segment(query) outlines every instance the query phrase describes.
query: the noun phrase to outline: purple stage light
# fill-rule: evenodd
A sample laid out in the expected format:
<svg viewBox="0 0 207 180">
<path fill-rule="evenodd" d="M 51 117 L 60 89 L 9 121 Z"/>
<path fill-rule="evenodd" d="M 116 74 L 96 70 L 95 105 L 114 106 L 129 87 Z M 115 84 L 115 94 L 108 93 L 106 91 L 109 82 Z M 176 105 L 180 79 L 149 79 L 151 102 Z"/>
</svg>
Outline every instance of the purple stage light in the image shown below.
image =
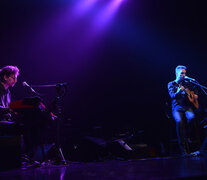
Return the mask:
<svg viewBox="0 0 207 180">
<path fill-rule="evenodd" d="M 113 0 L 118 3 L 119 3 L 123 1 L 124 0 Z"/>
<path fill-rule="evenodd" d="M 74 10 L 74 14 L 79 15 L 79 16 L 84 14 L 85 13 L 94 6 L 97 1 L 98 0 L 82 0 L 75 6 Z"/>
<path fill-rule="evenodd" d="M 122 0 L 114 0 L 112 1 L 101 11 L 97 17 L 94 22 L 95 26 L 95 28 L 100 29 L 101 29 L 108 24 L 111 19 L 112 19 L 119 8 L 121 4 L 124 1 Z"/>
<path fill-rule="evenodd" d="M 99 12 L 92 21 L 91 24 L 89 23 L 85 28 L 83 33 L 79 34 L 78 39 L 77 38 L 75 42 L 73 42 L 73 57 L 70 58 L 72 59 L 76 59 L 76 61 L 74 61 L 73 67 L 77 67 L 74 69 L 82 68 L 80 67 L 85 65 L 83 64 L 88 64 L 90 60 L 89 56 L 93 56 L 93 53 L 98 46 L 102 39 L 102 34 L 105 30 L 107 25 L 108 27 L 110 22 L 112 22 L 113 17 L 117 14 L 117 10 L 118 10 L 123 1 L 124 0 L 109 0 L 108 3 L 104 3 L 105 5 Z"/>
</svg>

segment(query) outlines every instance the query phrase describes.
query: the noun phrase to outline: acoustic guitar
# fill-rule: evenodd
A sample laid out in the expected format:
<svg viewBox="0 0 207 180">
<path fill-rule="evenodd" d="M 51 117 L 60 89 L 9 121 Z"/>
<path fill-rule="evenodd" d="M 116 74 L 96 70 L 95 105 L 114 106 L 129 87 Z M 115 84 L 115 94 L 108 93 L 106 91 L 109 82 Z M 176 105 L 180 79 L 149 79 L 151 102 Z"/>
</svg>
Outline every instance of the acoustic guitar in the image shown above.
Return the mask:
<svg viewBox="0 0 207 180">
<path fill-rule="evenodd" d="M 185 88 L 184 91 L 186 93 L 189 100 L 194 106 L 197 110 L 199 107 L 198 101 L 199 100 L 195 99 L 195 95 L 194 91 L 189 90 L 191 89 L 186 88 L 183 86 Z M 176 83 L 180 88 L 182 86 Z"/>
</svg>

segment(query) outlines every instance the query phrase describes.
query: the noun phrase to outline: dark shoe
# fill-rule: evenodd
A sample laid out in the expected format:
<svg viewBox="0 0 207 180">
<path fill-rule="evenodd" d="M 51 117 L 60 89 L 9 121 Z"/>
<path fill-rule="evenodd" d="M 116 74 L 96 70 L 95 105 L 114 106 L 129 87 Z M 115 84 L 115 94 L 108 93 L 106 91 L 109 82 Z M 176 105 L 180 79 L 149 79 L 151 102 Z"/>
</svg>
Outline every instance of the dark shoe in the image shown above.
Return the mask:
<svg viewBox="0 0 207 180">
<path fill-rule="evenodd" d="M 189 156 L 191 156 L 196 157 L 201 155 L 200 151 L 196 151 L 189 154 Z"/>
</svg>

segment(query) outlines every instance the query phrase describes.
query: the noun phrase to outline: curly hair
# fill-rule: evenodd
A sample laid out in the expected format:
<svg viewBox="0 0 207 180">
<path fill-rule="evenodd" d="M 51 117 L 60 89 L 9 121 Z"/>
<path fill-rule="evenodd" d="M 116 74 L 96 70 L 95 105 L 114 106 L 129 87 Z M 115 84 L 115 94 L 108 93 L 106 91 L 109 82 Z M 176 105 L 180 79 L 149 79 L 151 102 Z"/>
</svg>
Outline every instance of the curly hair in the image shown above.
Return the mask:
<svg viewBox="0 0 207 180">
<path fill-rule="evenodd" d="M 16 74 L 19 75 L 19 71 L 20 71 L 17 66 L 14 66 L 8 65 L 6 66 L 1 69 L 0 70 L 0 82 L 4 82 L 5 81 L 4 76 L 7 76 L 8 77 L 12 75 L 12 74 Z"/>
</svg>

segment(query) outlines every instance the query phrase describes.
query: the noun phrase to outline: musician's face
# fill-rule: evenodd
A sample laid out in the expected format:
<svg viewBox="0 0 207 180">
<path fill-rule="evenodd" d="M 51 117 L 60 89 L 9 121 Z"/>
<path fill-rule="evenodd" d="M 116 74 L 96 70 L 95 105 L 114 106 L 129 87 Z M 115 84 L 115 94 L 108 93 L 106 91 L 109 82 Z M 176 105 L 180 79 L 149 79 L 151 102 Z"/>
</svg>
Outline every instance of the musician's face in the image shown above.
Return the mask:
<svg viewBox="0 0 207 180">
<path fill-rule="evenodd" d="M 184 79 L 186 75 L 186 70 L 184 69 L 179 69 L 176 74 L 176 78 L 179 80 L 184 80 Z"/>
<path fill-rule="evenodd" d="M 8 87 L 12 87 L 16 84 L 17 80 L 18 74 L 11 74 L 13 75 L 8 76 L 10 77 L 4 76 L 5 81 L 5 85 L 6 83 Z"/>
</svg>

